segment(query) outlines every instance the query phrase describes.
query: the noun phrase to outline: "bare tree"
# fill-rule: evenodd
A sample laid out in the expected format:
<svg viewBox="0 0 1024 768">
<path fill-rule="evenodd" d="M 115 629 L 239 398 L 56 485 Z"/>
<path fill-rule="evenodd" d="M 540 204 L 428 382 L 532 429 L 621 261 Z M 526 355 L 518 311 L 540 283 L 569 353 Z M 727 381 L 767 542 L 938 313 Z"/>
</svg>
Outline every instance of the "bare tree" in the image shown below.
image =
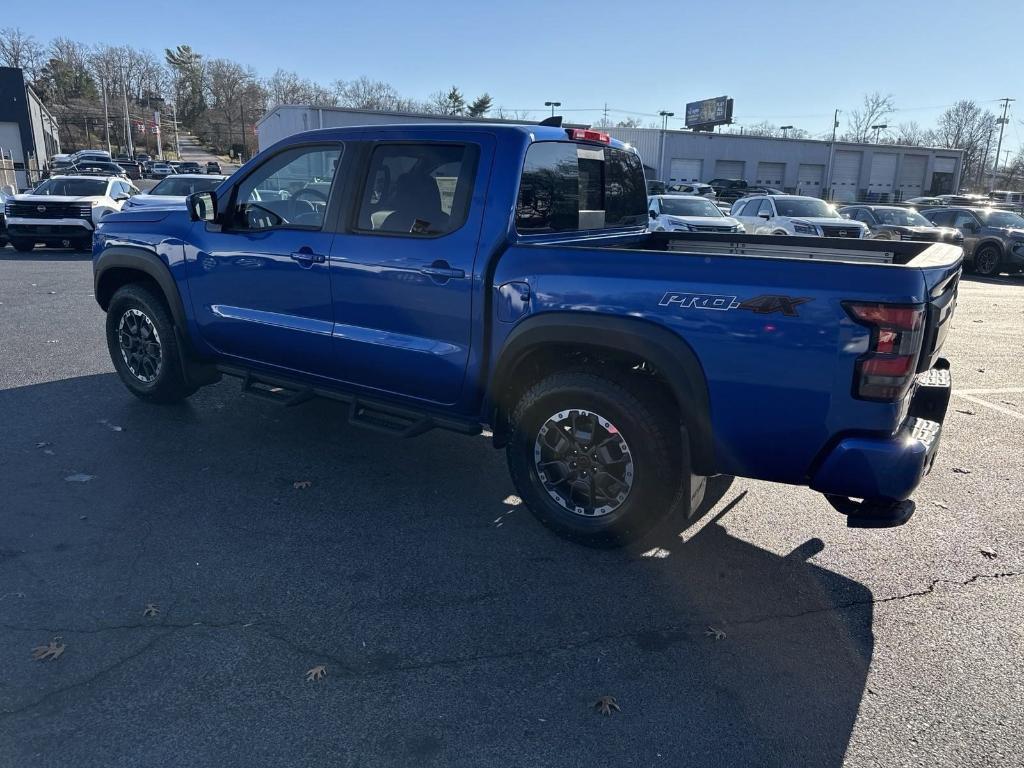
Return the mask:
<svg viewBox="0 0 1024 768">
<path fill-rule="evenodd" d="M 932 131 L 923 129 L 916 121 L 902 122 L 897 126 L 893 139 L 896 144 L 908 146 L 925 146 L 933 142 L 934 138 Z"/>
<path fill-rule="evenodd" d="M 496 107 L 494 114 L 499 119 L 523 122 L 530 122 L 530 112 L 525 110 L 512 110 L 501 107 Z"/>
<path fill-rule="evenodd" d="M 337 80 L 331 85 L 341 106 L 357 109 L 415 112 L 423 109 L 412 99 L 402 97 L 394 87 L 387 82 L 369 79 L 365 75 L 351 81 Z"/>
<path fill-rule="evenodd" d="M 3 66 L 23 69 L 27 80 L 32 81 L 38 77 L 44 58 L 44 48 L 33 36 L 23 33 L 20 28 L 8 28 L 0 29 L 0 62 Z"/>
<path fill-rule="evenodd" d="M 459 89 L 454 85 L 446 91 L 439 91 L 432 93 L 427 103 L 428 110 L 433 113 L 443 115 L 461 115 L 465 113 L 466 109 L 465 98 Z"/>
<path fill-rule="evenodd" d="M 878 92 L 869 94 L 865 94 L 861 107 L 850 111 L 849 130 L 842 135 L 842 140 L 861 143 L 869 141 L 872 137 L 872 130 L 871 126 L 880 124 L 896 110 L 893 95 L 883 95 Z"/>
<path fill-rule="evenodd" d="M 301 77 L 294 72 L 278 69 L 265 83 L 268 100 L 271 105 L 292 104 L 301 104 L 313 106 L 335 106 L 338 102 L 338 95 L 325 87 L 308 79 Z"/>
<path fill-rule="evenodd" d="M 975 102 L 968 100 L 961 100 L 943 112 L 939 119 L 934 134 L 936 146 L 963 150 L 962 180 L 974 179 L 980 181 L 991 161 L 991 140 L 996 128 L 995 117 L 990 111 L 983 111 Z"/>
</svg>

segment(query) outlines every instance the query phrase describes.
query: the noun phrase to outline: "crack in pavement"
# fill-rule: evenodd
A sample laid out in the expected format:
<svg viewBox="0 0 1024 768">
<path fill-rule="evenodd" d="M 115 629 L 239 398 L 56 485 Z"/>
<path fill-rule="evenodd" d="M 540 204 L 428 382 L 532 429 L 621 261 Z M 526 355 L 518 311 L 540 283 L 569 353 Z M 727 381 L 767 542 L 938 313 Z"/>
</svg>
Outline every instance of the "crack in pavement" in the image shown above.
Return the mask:
<svg viewBox="0 0 1024 768">
<path fill-rule="evenodd" d="M 398 664 L 382 669 L 357 669 L 346 659 L 268 630 L 275 628 L 287 629 L 279 622 L 256 619 L 249 621 L 172 623 L 135 623 L 78 630 L 52 627 L 31 628 L 0 624 L 0 628 L 16 631 L 73 634 L 89 634 L 140 629 L 163 630 L 136 651 L 85 679 L 50 691 L 34 701 L 13 709 L 0 712 L 0 719 L 9 718 L 34 708 L 63 693 L 88 686 L 146 652 L 160 641 L 182 630 L 250 628 L 256 633 L 284 644 L 294 652 L 333 664 L 345 679 L 365 679 L 405 672 L 458 666 L 486 661 L 511 659 L 536 655 L 546 655 L 575 650 L 597 643 L 657 635 L 665 645 L 690 638 L 694 627 L 704 628 L 704 621 L 666 628 L 614 633 L 543 647 L 524 648 L 505 652 L 443 658 L 414 663 Z M 1024 576 L 1022 571 L 1007 571 L 987 574 L 976 574 L 964 580 L 935 578 L 923 589 L 885 597 L 851 601 L 793 613 L 776 614 L 724 622 L 723 626 L 746 626 L 799 618 L 864 605 L 875 605 L 930 596 L 941 583 L 963 588 L 982 580 L 994 580 Z"/>
</svg>

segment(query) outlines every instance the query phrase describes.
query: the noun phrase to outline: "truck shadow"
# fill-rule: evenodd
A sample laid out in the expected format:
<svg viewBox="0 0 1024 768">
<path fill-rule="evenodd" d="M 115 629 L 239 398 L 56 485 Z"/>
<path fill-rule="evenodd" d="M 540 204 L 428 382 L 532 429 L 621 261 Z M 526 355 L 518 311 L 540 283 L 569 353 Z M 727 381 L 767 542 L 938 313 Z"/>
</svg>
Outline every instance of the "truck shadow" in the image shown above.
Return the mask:
<svg viewBox="0 0 1024 768">
<path fill-rule="evenodd" d="M 250 765 L 253 753 L 270 764 L 449 765 L 841 765 L 862 699 L 873 650 L 871 592 L 861 584 L 807 561 L 825 546 L 813 538 L 786 554 L 770 551 L 728 533 L 729 515 L 743 512 L 751 502 L 722 479 L 709 488 L 709 511 L 688 528 L 668 521 L 632 550 L 596 551 L 559 540 L 536 523 L 514 495 L 501 456 L 482 438 L 433 433 L 409 442 L 349 428 L 338 404 L 317 402 L 291 410 L 237 396 L 237 384 L 226 380 L 177 407 L 151 407 L 131 399 L 112 373 L 0 391 L 0 409 L 8 423 L 0 458 L 5 527 L 0 555 L 0 591 L 19 594 L 3 603 L 0 655 L 17 661 L 0 672 L 0 735 L 0 748 L 24 765 L 43 753 L 75 765 L 97 762 L 69 724 L 87 718 L 101 743 L 121 754 L 147 754 L 147 764 Z M 60 634 L 70 651 L 45 668 L 27 661 L 28 648 Z M 205 727 L 183 741 L 168 719 L 203 721 Z M 593 710 L 595 699 L 613 695 L 622 710 L 605 719 Z M 326 680 L 306 684 L 303 672 L 325 664 Z M 139 618 L 146 603 L 159 604 L 158 618 Z M 117 716 L 99 703 L 117 701 Z"/>
</svg>

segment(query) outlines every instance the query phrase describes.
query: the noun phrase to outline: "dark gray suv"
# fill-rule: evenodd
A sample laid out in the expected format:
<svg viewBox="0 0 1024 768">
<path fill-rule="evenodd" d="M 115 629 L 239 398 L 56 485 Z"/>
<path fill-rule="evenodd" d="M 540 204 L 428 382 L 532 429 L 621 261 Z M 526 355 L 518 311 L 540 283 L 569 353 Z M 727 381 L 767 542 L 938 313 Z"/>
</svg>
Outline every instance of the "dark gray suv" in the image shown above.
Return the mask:
<svg viewBox="0 0 1024 768">
<path fill-rule="evenodd" d="M 993 276 L 1003 272 L 1017 272 L 1024 269 L 1024 218 L 1017 214 L 996 208 L 962 207 L 924 209 L 921 213 L 937 226 L 957 229 L 963 236 L 965 266 L 983 276 Z"/>
</svg>

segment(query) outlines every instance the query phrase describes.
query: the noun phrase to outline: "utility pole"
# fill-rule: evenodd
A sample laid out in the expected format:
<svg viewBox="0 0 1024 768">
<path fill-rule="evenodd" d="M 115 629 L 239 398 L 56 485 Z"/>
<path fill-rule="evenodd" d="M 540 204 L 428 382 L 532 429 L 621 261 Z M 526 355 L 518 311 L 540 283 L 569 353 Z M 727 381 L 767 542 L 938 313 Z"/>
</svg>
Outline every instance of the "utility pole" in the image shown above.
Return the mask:
<svg viewBox="0 0 1024 768">
<path fill-rule="evenodd" d="M 1001 145 L 1003 137 L 1003 133 L 1005 126 L 1009 121 L 1007 116 L 1009 104 L 1016 99 L 1006 97 L 1000 100 L 1003 104 L 1003 116 L 995 121 L 1000 126 L 999 137 L 997 144 L 996 157 L 996 161 L 993 166 L 989 189 L 990 193 L 994 188 L 998 161 L 1001 151 Z M 985 159 L 987 160 L 987 154 Z"/>
<path fill-rule="evenodd" d="M 985 150 L 982 160 L 978 165 L 978 169 L 975 177 L 975 181 L 979 189 L 980 189 L 983 183 L 985 174 L 985 169 L 984 167 L 990 152 L 991 140 L 994 132 L 994 128 L 990 126 L 990 130 L 988 131 Z"/>
<path fill-rule="evenodd" d="M 609 124 L 608 107 L 605 101 L 603 112 L 603 123 L 606 128 Z"/>
<path fill-rule="evenodd" d="M 832 136 L 831 137 L 825 188 L 826 199 L 832 199 L 832 188 L 833 166 L 835 150 L 836 132 L 839 125 L 838 117 L 840 110 L 836 109 L 834 113 Z"/>
<path fill-rule="evenodd" d="M 110 131 L 110 126 L 108 108 L 106 83 L 104 78 L 101 82 L 101 88 L 103 100 L 104 114 L 104 126 L 107 149 L 108 154 L 111 154 Z"/>
<path fill-rule="evenodd" d="M 127 93 L 128 89 L 127 79 L 122 67 L 123 95 L 125 126 L 126 130 L 125 134 L 127 143 L 126 152 L 130 158 L 134 158 L 134 142 L 132 136 L 128 103 L 128 97 Z"/>
<path fill-rule="evenodd" d="M 662 110 L 658 113 L 663 119 L 663 124 L 661 134 L 661 147 L 658 172 L 662 178 L 666 177 L 665 168 L 665 156 L 667 136 L 667 124 L 668 118 L 674 116 L 674 112 Z"/>
<path fill-rule="evenodd" d="M 242 142 L 241 144 L 240 163 L 244 163 L 245 161 L 246 142 L 245 125 L 245 119 L 244 98 L 240 105 L 241 123 L 241 136 Z"/>
<path fill-rule="evenodd" d="M 178 135 L 178 123 L 176 115 L 176 100 L 172 103 L 173 113 L 173 120 L 175 144 L 175 153 L 180 161 L 180 147 Z"/>
</svg>

